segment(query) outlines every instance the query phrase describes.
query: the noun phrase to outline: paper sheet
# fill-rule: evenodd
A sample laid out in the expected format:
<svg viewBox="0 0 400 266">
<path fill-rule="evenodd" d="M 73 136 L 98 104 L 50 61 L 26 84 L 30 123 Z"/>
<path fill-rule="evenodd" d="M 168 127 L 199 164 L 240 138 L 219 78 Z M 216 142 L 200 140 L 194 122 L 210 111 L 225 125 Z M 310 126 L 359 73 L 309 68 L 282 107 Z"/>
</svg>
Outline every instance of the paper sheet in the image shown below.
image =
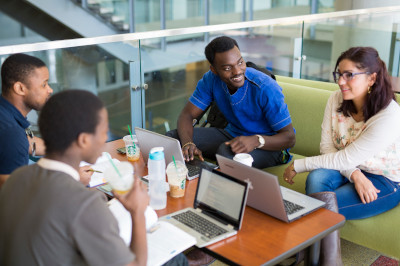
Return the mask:
<svg viewBox="0 0 400 266">
<path fill-rule="evenodd" d="M 196 239 L 182 230 L 167 222 L 157 221 L 158 218 L 153 210 L 149 206 L 145 213 L 146 221 L 146 227 L 148 231 L 147 235 L 148 249 L 148 260 L 147 265 L 161 265 L 183 251 L 196 244 Z M 131 217 L 129 213 L 118 200 L 114 199 L 109 202 L 109 208 L 116 218 L 118 222 L 121 236 L 127 245 L 129 245 L 131 240 L 131 232 L 132 228 Z M 148 232 L 153 228 L 157 228 L 152 233 Z"/>
<path fill-rule="evenodd" d="M 91 180 L 89 184 L 90 187 L 94 187 L 106 183 L 106 181 L 104 177 L 104 172 L 106 168 L 110 167 L 109 157 L 109 153 L 105 152 L 103 152 L 101 156 L 97 159 L 95 164 L 93 166 L 92 164 L 92 169 L 102 172 L 103 173 L 94 172 L 91 178 Z M 89 163 L 81 161 L 80 166 L 90 165 Z M 116 164 L 120 162 L 120 161 L 114 158 L 111 160 Z"/>
</svg>

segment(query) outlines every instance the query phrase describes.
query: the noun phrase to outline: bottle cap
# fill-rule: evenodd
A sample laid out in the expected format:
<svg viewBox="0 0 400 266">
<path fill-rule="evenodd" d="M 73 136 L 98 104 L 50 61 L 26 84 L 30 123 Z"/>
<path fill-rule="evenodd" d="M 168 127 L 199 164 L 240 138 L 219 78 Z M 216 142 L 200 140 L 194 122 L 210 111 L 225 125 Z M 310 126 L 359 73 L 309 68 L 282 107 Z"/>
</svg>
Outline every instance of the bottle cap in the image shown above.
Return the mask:
<svg viewBox="0 0 400 266">
<path fill-rule="evenodd" d="M 155 147 L 150 150 L 149 159 L 154 160 L 160 160 L 164 159 L 164 148 L 162 147 Z"/>
<path fill-rule="evenodd" d="M 151 147 L 150 154 L 156 152 L 163 152 L 164 150 L 164 148 L 162 147 L 153 147 L 152 149 Z"/>
</svg>

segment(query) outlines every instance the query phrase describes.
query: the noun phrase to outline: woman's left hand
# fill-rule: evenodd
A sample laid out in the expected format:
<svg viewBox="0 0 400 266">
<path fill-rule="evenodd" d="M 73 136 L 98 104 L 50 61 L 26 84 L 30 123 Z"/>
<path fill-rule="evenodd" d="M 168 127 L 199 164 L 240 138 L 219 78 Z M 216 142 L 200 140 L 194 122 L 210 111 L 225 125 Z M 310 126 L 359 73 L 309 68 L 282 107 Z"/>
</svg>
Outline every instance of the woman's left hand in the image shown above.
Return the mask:
<svg viewBox="0 0 400 266">
<path fill-rule="evenodd" d="M 285 181 L 290 184 L 292 185 L 294 183 L 293 179 L 297 173 L 296 172 L 294 169 L 294 162 L 292 162 L 285 170 L 284 174 L 283 176 Z"/>
<path fill-rule="evenodd" d="M 361 171 L 357 170 L 355 171 L 354 171 L 351 177 L 354 183 L 355 188 L 361 200 L 364 204 L 369 203 L 374 201 L 378 198 L 378 194 L 380 191 L 373 184 Z"/>
</svg>

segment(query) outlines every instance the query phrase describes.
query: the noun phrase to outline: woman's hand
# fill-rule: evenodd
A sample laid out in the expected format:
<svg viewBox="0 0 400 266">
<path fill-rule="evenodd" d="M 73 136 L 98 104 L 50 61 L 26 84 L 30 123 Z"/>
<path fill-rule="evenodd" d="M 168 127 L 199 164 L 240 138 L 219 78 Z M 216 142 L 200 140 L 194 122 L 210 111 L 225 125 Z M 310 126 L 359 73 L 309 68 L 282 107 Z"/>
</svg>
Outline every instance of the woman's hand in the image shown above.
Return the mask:
<svg viewBox="0 0 400 266">
<path fill-rule="evenodd" d="M 285 169 L 284 174 L 283 176 L 285 181 L 290 184 L 292 185 L 294 183 L 293 179 L 297 173 L 296 172 L 294 169 L 294 162 L 293 162 Z"/>
<path fill-rule="evenodd" d="M 378 196 L 377 193 L 381 192 L 372 184 L 372 183 L 361 171 L 357 170 L 352 173 L 351 178 L 353 181 L 357 192 L 360 197 L 361 201 L 365 204 L 370 203 L 376 200 Z"/>
</svg>

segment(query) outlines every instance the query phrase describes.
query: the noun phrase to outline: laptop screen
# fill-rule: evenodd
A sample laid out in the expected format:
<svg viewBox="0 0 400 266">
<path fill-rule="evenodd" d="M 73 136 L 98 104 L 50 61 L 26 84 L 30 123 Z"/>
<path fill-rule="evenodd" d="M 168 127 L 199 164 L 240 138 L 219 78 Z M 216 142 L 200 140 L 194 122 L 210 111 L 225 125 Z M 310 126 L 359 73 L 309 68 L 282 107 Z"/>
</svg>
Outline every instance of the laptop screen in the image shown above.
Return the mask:
<svg viewBox="0 0 400 266">
<path fill-rule="evenodd" d="M 204 211 L 231 224 L 235 227 L 240 227 L 241 220 L 246 202 L 247 196 L 247 183 L 237 179 L 235 179 L 219 171 L 214 170 L 210 170 L 203 168 L 201 172 L 195 199 L 195 208 L 200 208 Z"/>
</svg>

